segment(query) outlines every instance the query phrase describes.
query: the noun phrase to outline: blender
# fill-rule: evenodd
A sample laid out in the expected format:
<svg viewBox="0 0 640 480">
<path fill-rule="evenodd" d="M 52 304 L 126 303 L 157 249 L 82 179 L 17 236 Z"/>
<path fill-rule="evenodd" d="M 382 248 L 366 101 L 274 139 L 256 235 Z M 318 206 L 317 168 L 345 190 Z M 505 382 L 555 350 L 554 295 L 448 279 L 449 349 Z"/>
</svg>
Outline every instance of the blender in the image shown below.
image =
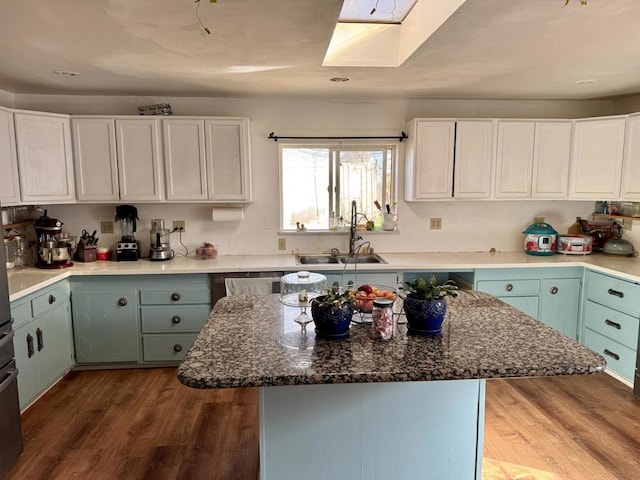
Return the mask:
<svg viewBox="0 0 640 480">
<path fill-rule="evenodd" d="M 115 221 L 120 223 L 121 232 L 122 236 L 120 241 L 116 243 L 116 261 L 137 261 L 140 256 L 140 251 L 139 244 L 135 238 L 136 224 L 138 216 L 136 207 L 129 205 L 118 205 L 116 209 Z"/>
<path fill-rule="evenodd" d="M 60 238 L 63 223 L 59 220 L 55 218 L 49 218 L 46 209 L 44 213 L 35 223 L 35 230 L 37 237 L 37 260 L 35 266 L 39 268 L 50 269 L 70 267 L 74 264 L 71 261 L 71 244 L 64 239 Z"/>
<path fill-rule="evenodd" d="M 170 230 L 165 228 L 164 219 L 154 219 L 151 221 L 150 240 L 150 251 L 149 258 L 153 261 L 169 260 L 174 257 L 174 253 L 170 246 Z"/>
</svg>

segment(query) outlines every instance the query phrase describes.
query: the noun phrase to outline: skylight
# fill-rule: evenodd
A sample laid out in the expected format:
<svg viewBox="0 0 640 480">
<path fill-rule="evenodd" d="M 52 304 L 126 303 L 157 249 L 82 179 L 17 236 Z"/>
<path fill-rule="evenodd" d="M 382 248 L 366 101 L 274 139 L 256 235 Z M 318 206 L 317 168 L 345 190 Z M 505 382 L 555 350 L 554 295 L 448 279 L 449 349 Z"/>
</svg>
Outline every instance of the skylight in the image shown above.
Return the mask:
<svg viewBox="0 0 640 480">
<path fill-rule="evenodd" d="M 401 23 L 406 17 L 418 0 L 345 0 L 339 18 L 339 22 L 352 23 Z"/>
</svg>

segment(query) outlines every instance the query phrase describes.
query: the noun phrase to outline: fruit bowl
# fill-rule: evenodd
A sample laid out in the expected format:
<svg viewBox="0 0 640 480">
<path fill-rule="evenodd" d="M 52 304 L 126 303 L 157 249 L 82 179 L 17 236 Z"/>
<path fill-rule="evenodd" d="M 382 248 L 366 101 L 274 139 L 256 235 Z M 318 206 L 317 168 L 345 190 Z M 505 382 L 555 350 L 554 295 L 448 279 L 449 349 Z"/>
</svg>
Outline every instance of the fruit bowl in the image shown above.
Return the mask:
<svg viewBox="0 0 640 480">
<path fill-rule="evenodd" d="M 391 300 L 395 300 L 397 296 L 396 288 L 387 285 L 371 284 L 363 284 L 354 290 L 355 308 L 358 311 L 362 313 L 371 313 L 373 309 L 373 300 L 377 298 L 386 298 Z"/>
</svg>

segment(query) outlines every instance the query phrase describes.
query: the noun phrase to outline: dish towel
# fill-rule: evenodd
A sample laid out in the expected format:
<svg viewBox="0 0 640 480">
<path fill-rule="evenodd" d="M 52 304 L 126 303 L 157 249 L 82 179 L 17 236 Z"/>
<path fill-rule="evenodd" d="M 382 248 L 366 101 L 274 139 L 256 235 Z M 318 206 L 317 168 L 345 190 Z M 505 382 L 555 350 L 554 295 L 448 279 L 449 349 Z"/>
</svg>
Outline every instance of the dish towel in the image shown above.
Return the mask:
<svg viewBox="0 0 640 480">
<path fill-rule="evenodd" d="M 275 292 L 274 288 L 274 284 L 279 285 L 280 277 L 259 277 L 257 278 L 225 278 L 225 287 L 227 296 L 242 294 L 270 294 Z"/>
</svg>

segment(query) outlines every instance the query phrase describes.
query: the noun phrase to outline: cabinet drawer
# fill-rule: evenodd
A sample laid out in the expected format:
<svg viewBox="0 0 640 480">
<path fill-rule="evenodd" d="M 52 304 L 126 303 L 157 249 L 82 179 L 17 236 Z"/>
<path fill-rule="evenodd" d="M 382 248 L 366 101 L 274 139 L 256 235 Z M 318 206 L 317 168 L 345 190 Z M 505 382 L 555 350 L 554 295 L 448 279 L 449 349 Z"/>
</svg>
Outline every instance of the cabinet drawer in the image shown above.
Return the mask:
<svg viewBox="0 0 640 480">
<path fill-rule="evenodd" d="M 638 330 L 640 321 L 636 318 L 606 307 L 592 301 L 587 301 L 585 307 L 584 319 L 586 327 L 630 348 L 634 350 L 637 350 Z"/>
<path fill-rule="evenodd" d="M 159 305 L 182 304 L 209 304 L 211 295 L 209 290 L 199 289 L 184 289 L 178 286 L 174 289 L 158 290 L 140 290 L 140 305 Z"/>
<path fill-rule="evenodd" d="M 143 355 L 144 361 L 178 361 L 182 360 L 197 337 L 197 332 L 190 334 L 164 335 L 163 334 L 153 335 L 143 335 Z"/>
<path fill-rule="evenodd" d="M 148 333 L 189 332 L 199 332 L 209 316 L 210 309 L 209 305 L 184 305 L 182 306 L 169 307 L 163 306 L 146 306 L 141 308 L 142 333 Z"/>
<path fill-rule="evenodd" d="M 499 297 L 510 296 L 537 295 L 539 294 L 540 286 L 540 280 L 536 279 L 528 279 L 526 280 L 492 280 L 478 281 L 477 283 L 479 291 L 485 292 Z"/>
<path fill-rule="evenodd" d="M 593 272 L 589 272 L 588 281 L 588 298 L 602 304 L 621 311 L 636 317 L 640 317 L 640 285 L 634 283 Z"/>
<path fill-rule="evenodd" d="M 14 330 L 27 323 L 32 319 L 30 302 L 26 302 L 21 304 L 11 304 L 11 316 L 14 320 L 13 327 Z"/>
<path fill-rule="evenodd" d="M 633 381 L 634 374 L 636 363 L 636 351 L 622 345 L 586 327 L 583 342 L 587 347 L 602 355 L 605 359 L 607 363 L 607 368 L 616 372 L 629 381 Z"/>
<path fill-rule="evenodd" d="M 36 317 L 43 313 L 48 311 L 68 301 L 68 291 L 65 285 L 58 285 L 35 297 L 31 300 L 32 316 Z"/>
</svg>

